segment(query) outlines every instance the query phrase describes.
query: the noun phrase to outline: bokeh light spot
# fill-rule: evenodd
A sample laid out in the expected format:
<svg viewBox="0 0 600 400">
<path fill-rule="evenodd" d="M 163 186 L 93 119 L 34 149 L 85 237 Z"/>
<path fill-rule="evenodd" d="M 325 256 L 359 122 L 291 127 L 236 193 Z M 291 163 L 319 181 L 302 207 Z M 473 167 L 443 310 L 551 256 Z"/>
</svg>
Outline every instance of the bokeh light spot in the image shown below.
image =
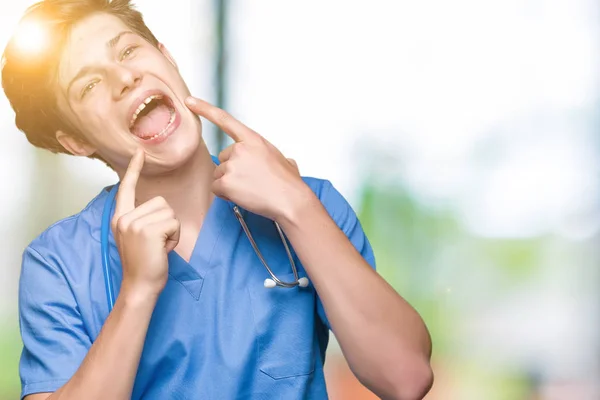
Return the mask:
<svg viewBox="0 0 600 400">
<path fill-rule="evenodd" d="M 14 44 L 20 52 L 32 55 L 42 52 L 46 47 L 48 43 L 48 37 L 47 33 L 41 24 L 38 21 L 33 20 L 29 21 L 23 21 L 19 26 L 14 36 Z"/>
</svg>

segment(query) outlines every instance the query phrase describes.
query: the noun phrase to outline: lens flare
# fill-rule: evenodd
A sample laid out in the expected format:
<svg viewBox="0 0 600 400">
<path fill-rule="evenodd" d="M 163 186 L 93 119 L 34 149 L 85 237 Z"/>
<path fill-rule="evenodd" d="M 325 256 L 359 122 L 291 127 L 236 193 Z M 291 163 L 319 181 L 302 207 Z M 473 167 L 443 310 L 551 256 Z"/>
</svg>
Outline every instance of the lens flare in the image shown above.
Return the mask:
<svg viewBox="0 0 600 400">
<path fill-rule="evenodd" d="M 48 43 L 48 38 L 47 33 L 41 24 L 36 21 L 23 21 L 19 26 L 13 38 L 14 40 L 14 44 L 20 52 L 33 55 L 41 53 L 46 47 Z"/>
</svg>

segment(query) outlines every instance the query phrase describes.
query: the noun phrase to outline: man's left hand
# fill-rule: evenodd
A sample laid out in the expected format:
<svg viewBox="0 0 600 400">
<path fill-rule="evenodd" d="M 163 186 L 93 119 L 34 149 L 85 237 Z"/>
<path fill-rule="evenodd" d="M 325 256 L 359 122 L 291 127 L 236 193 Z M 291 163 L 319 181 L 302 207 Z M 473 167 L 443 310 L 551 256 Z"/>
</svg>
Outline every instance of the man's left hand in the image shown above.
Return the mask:
<svg viewBox="0 0 600 400">
<path fill-rule="evenodd" d="M 295 161 L 288 159 L 273 145 L 263 137 L 237 120 L 225 111 L 202 100 L 190 96 L 186 100 L 186 104 L 192 112 L 212 122 L 226 134 L 233 139 L 234 143 L 223 150 L 218 157 L 221 164 L 216 168 L 212 189 L 215 195 L 233 202 L 243 208 L 276 221 L 285 217 L 310 196 L 312 192 L 301 178 Z"/>
</svg>

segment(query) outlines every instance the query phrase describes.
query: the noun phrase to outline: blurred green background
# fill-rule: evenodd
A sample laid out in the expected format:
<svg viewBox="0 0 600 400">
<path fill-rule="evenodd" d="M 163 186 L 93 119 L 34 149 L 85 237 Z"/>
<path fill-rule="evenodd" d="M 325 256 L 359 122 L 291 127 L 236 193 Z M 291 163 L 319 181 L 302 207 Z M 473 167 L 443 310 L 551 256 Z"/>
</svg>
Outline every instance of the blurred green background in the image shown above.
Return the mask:
<svg viewBox="0 0 600 400">
<path fill-rule="evenodd" d="M 235 1 L 219 2 L 182 0 L 169 2 L 169 9 L 158 3 L 139 4 L 149 26 L 173 53 L 193 92 L 226 108 L 297 161 L 303 174 L 330 179 L 354 206 L 374 248 L 380 273 L 422 314 L 433 336 L 436 383 L 427 400 L 599 399 L 599 295 L 600 178 L 598 3 L 590 1 L 428 1 L 316 2 Z M 79 211 L 103 186 L 115 182 L 115 176 L 102 164 L 33 150 L 14 127 L 12 111 L 4 97 L 0 108 L 0 175 L 3 179 L 1 243 L 4 259 L 0 279 L 0 399 L 19 398 L 18 360 L 21 349 L 16 300 L 21 251 L 50 223 Z M 327 362 L 328 387 L 333 399 L 372 399 L 351 376 L 334 341 Z M 29 0 L 2 4 L 0 36 L 4 44 Z M 214 153 L 227 143 L 208 125 L 204 136 Z"/>
</svg>

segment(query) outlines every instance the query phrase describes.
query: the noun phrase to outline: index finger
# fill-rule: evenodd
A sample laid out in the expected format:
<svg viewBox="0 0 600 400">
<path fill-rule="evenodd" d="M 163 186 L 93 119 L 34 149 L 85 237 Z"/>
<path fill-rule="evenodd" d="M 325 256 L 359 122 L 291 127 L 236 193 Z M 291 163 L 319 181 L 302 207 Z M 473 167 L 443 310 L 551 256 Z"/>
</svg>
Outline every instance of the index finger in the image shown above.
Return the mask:
<svg viewBox="0 0 600 400">
<path fill-rule="evenodd" d="M 122 179 L 116 196 L 115 212 L 114 217 L 118 218 L 124 214 L 131 211 L 135 208 L 135 192 L 140 173 L 144 164 L 145 154 L 142 148 L 138 148 L 132 158 Z"/>
<path fill-rule="evenodd" d="M 186 104 L 190 110 L 199 115 L 204 117 L 220 128 L 221 130 L 236 142 L 251 140 L 260 135 L 236 119 L 225 111 L 207 102 L 197 98 L 190 96 L 186 99 Z"/>
</svg>

